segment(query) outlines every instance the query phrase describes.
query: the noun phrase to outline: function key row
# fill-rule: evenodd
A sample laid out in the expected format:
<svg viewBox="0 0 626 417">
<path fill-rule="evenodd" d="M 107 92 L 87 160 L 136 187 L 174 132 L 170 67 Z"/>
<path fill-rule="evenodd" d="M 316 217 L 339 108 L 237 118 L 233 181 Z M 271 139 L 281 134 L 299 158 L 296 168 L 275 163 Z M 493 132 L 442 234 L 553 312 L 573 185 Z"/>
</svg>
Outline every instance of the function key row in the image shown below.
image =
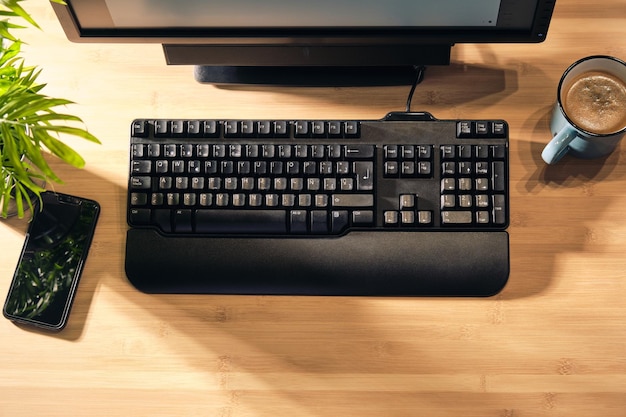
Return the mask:
<svg viewBox="0 0 626 417">
<path fill-rule="evenodd" d="M 131 136 L 145 138 L 149 137 L 164 138 L 170 137 L 177 138 L 258 138 L 360 138 L 360 123 L 356 121 L 287 121 L 251 120 L 170 120 L 158 119 L 156 120 L 135 120 L 131 127 Z"/>
</svg>

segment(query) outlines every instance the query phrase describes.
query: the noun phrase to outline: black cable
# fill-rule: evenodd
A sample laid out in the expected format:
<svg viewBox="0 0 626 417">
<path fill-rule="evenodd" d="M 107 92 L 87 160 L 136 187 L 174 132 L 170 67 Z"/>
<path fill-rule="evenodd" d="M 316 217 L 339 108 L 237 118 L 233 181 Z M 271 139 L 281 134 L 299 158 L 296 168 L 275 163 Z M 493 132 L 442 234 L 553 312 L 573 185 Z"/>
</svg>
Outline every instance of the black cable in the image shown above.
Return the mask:
<svg viewBox="0 0 626 417">
<path fill-rule="evenodd" d="M 420 84 L 423 80 L 426 67 L 422 65 L 415 65 L 414 68 L 416 72 L 416 75 L 407 99 L 406 108 L 406 112 L 411 112 L 411 102 L 415 91 L 418 84 Z"/>
</svg>

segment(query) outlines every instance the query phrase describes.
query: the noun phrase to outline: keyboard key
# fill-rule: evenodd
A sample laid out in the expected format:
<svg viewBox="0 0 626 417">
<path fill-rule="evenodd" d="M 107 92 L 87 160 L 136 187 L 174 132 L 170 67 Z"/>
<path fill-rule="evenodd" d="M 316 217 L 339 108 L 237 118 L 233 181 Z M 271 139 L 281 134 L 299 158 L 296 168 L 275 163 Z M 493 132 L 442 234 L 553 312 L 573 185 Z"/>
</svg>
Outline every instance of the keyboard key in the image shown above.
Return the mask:
<svg viewBox="0 0 626 417">
<path fill-rule="evenodd" d="M 399 205 L 401 210 L 404 209 L 411 208 L 415 207 L 415 196 L 411 194 L 402 194 L 404 195 L 400 195 L 400 200 Z"/>
<path fill-rule="evenodd" d="M 400 151 L 400 157 L 404 159 L 409 159 L 411 160 L 415 158 L 415 149 L 413 145 L 402 145 Z"/>
<path fill-rule="evenodd" d="M 328 123 L 328 136 L 334 138 L 341 137 L 343 133 L 342 126 L 342 122 L 338 121 L 332 121 Z"/>
<path fill-rule="evenodd" d="M 426 161 L 420 161 L 417 166 L 418 170 L 418 174 L 421 176 L 428 176 L 426 177 L 432 176 L 432 165 L 430 162 Z"/>
<path fill-rule="evenodd" d="M 151 187 L 152 182 L 152 178 L 148 176 L 135 176 L 131 178 L 131 188 L 135 190 L 150 189 Z"/>
<path fill-rule="evenodd" d="M 192 233 L 192 210 L 184 210 L 180 209 L 174 211 L 174 231 L 177 233 Z"/>
<path fill-rule="evenodd" d="M 148 209 L 133 208 L 129 210 L 129 220 L 131 224 L 138 225 L 147 225 L 151 223 L 151 211 L 152 210 Z"/>
<path fill-rule="evenodd" d="M 326 211 L 317 210 L 313 210 L 310 214 L 310 232 L 314 234 L 324 234 L 328 233 L 329 229 L 328 216 Z"/>
<path fill-rule="evenodd" d="M 331 216 L 331 232 L 334 234 L 338 234 L 344 231 L 348 227 L 349 223 L 349 215 L 348 211 L 344 210 L 335 210 L 337 211 L 332 211 Z"/>
<path fill-rule="evenodd" d="M 152 166 L 152 162 L 148 160 L 142 160 L 138 161 L 133 161 L 132 164 L 132 170 L 133 174 L 147 174 L 151 172 Z"/>
<path fill-rule="evenodd" d="M 326 122 L 322 121 L 313 121 L 311 127 L 312 131 L 312 135 L 315 137 L 322 137 L 326 136 L 327 132 L 326 131 Z"/>
<path fill-rule="evenodd" d="M 401 223 L 404 225 L 411 225 L 415 223 L 415 212 L 413 211 L 401 211 L 400 213 L 401 219 Z"/>
<path fill-rule="evenodd" d="M 163 193 L 152 193 L 150 200 L 150 204 L 153 206 L 160 206 L 164 204 L 165 202 L 165 198 Z"/>
<path fill-rule="evenodd" d="M 373 190 L 374 186 L 374 166 L 372 162 L 354 162 L 353 167 L 354 173 L 356 174 L 357 190 L 362 191 L 366 191 Z"/>
<path fill-rule="evenodd" d="M 291 233 L 298 234 L 302 234 L 307 233 L 308 229 L 307 224 L 307 212 L 304 210 L 291 210 L 290 213 L 290 229 Z"/>
<path fill-rule="evenodd" d="M 132 157 L 137 158 L 143 158 L 145 153 L 145 145 L 141 144 L 133 144 L 131 148 L 131 153 Z"/>
<path fill-rule="evenodd" d="M 289 135 L 289 124 L 285 121 L 278 121 L 274 122 L 274 132 L 277 137 L 285 137 Z"/>
<path fill-rule="evenodd" d="M 269 136 L 272 132 L 272 125 L 270 121 L 258 121 L 257 124 L 257 131 L 258 135 L 262 137 L 265 136 Z"/>
<path fill-rule="evenodd" d="M 343 191 L 352 191 L 354 188 L 354 180 L 350 178 L 342 178 L 340 181 L 340 189 Z"/>
<path fill-rule="evenodd" d="M 331 198 L 332 204 L 335 207 L 372 207 L 374 204 L 374 196 L 370 194 L 333 194 Z"/>
<path fill-rule="evenodd" d="M 148 195 L 145 193 L 136 193 L 134 192 L 130 194 L 130 204 L 133 206 L 142 206 L 147 204 L 148 200 Z"/>
<path fill-rule="evenodd" d="M 183 137 L 186 133 L 186 125 L 185 121 L 181 120 L 173 120 L 171 123 L 171 130 L 172 136 L 177 137 Z"/>
<path fill-rule="evenodd" d="M 157 120 L 154 124 L 154 133 L 156 137 L 163 137 L 168 135 L 169 133 L 169 129 L 170 123 L 169 121 L 161 120 Z"/>
<path fill-rule="evenodd" d="M 495 145 L 491 147 L 492 151 L 492 154 L 493 158 L 500 159 L 504 159 L 506 156 L 506 149 L 505 145 Z"/>
<path fill-rule="evenodd" d="M 431 158 L 432 152 L 432 146 L 428 145 L 418 145 L 416 151 L 419 159 L 424 159 L 428 160 Z"/>
<path fill-rule="evenodd" d="M 201 125 L 199 120 L 189 120 L 191 121 L 187 121 L 187 132 L 188 136 L 192 137 L 196 137 L 201 135 L 202 131 L 201 130 Z"/>
<path fill-rule="evenodd" d="M 249 120 L 245 120 L 241 122 L 241 132 L 244 137 L 249 137 L 254 135 L 255 133 L 255 124 L 253 121 Z"/>
<path fill-rule="evenodd" d="M 490 134 L 489 123 L 484 121 L 479 121 L 475 123 L 476 135 L 479 136 L 487 136 Z"/>
<path fill-rule="evenodd" d="M 240 126 L 239 122 L 235 121 L 226 121 L 224 124 L 224 136 L 227 137 L 236 137 L 240 135 Z"/>
<path fill-rule="evenodd" d="M 456 155 L 455 148 L 455 146 L 449 145 L 443 145 L 445 146 L 441 146 L 441 155 L 442 159 L 446 160 L 447 159 L 454 159 Z"/>
<path fill-rule="evenodd" d="M 287 213 L 283 210 L 257 210 L 235 209 L 224 210 L 214 209 L 198 209 L 195 216 L 196 232 L 201 233 L 223 233 L 246 234 L 258 234 L 262 233 L 271 234 L 286 234 L 288 230 L 287 227 Z"/>
<path fill-rule="evenodd" d="M 492 173 L 493 189 L 496 191 L 504 191 L 505 189 L 506 178 L 505 177 L 505 171 L 504 162 L 499 161 L 492 163 Z"/>
<path fill-rule="evenodd" d="M 396 145 L 385 145 L 384 148 L 384 155 L 385 159 L 394 159 L 398 158 L 398 146 Z"/>
<path fill-rule="evenodd" d="M 327 148 L 327 156 L 332 159 L 338 159 L 342 157 L 342 147 L 343 146 L 334 144 L 332 145 L 328 145 Z"/>
<path fill-rule="evenodd" d="M 295 129 L 295 137 L 299 137 L 301 138 L 308 137 L 310 134 L 310 123 L 306 121 L 296 121 L 294 125 Z"/>
<path fill-rule="evenodd" d="M 432 212 L 430 211 L 418 211 L 418 221 L 420 225 L 431 225 L 433 220 L 432 217 Z"/>
<path fill-rule="evenodd" d="M 444 211 L 440 214 L 442 214 L 442 224 L 468 224 L 472 223 L 472 211 Z"/>
<path fill-rule="evenodd" d="M 137 120 L 132 123 L 131 128 L 131 135 L 134 137 L 146 137 L 148 136 L 148 132 L 146 122 L 142 120 Z"/>
<path fill-rule="evenodd" d="M 354 138 L 359 137 L 360 133 L 360 123 L 357 121 L 346 121 L 344 127 L 344 134 L 346 138 Z"/>
<path fill-rule="evenodd" d="M 485 211 L 478 211 L 476 214 L 476 219 L 477 223 L 482 224 L 488 224 L 490 220 L 490 217 L 489 212 Z"/>
<path fill-rule="evenodd" d="M 506 124 L 501 121 L 497 121 L 492 123 L 492 137 L 497 138 L 506 138 L 507 133 L 506 130 Z"/>
<path fill-rule="evenodd" d="M 493 223 L 500 225 L 505 224 L 506 220 L 506 211 L 505 196 L 501 194 L 497 194 L 493 196 Z"/>
<path fill-rule="evenodd" d="M 457 149 L 458 154 L 457 152 L 459 158 L 464 159 L 468 159 L 472 157 L 472 150 L 473 150 L 472 146 L 466 145 L 459 145 Z"/>
<path fill-rule="evenodd" d="M 205 121 L 201 123 L 202 131 L 202 135 L 205 137 L 217 137 L 219 134 L 218 123 L 215 121 Z"/>
<path fill-rule="evenodd" d="M 399 220 L 398 216 L 399 216 L 398 212 L 396 211 L 385 211 L 384 216 L 384 221 L 385 225 L 397 225 Z"/>
<path fill-rule="evenodd" d="M 369 225 L 373 224 L 374 220 L 374 212 L 370 210 L 356 210 L 352 212 L 352 222 L 356 225 Z"/>
<path fill-rule="evenodd" d="M 154 209 L 153 212 L 153 221 L 156 226 L 161 230 L 166 233 L 172 233 L 172 211 L 169 209 Z"/>
<path fill-rule="evenodd" d="M 457 123 L 457 137 L 460 138 L 471 138 L 473 135 L 472 122 L 470 121 L 462 121 Z"/>
<path fill-rule="evenodd" d="M 384 174 L 386 177 L 390 177 L 397 176 L 399 172 L 398 162 L 392 161 L 387 161 L 389 162 L 385 162 L 384 169 Z"/>
<path fill-rule="evenodd" d="M 372 158 L 374 155 L 375 148 L 370 145 L 347 145 L 345 148 L 345 157 L 349 159 L 363 159 Z"/>
</svg>

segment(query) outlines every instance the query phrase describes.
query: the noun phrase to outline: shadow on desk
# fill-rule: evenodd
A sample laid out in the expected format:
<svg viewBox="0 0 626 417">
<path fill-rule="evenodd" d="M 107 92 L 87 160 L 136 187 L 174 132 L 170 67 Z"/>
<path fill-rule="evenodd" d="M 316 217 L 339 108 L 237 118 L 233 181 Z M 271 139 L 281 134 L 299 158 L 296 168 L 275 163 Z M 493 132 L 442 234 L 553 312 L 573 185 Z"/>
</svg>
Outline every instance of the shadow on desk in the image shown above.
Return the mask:
<svg viewBox="0 0 626 417">
<path fill-rule="evenodd" d="M 426 69 L 424 81 L 419 85 L 414 94 L 412 110 L 417 111 L 428 111 L 433 106 L 442 105 L 448 107 L 455 107 L 470 102 L 482 99 L 489 99 L 491 104 L 518 90 L 517 72 L 497 64 L 493 66 L 475 65 L 454 62 L 447 66 L 433 66 Z M 407 98 L 410 85 L 391 87 L 345 87 L 345 91 L 335 94 L 324 93 L 320 96 L 320 87 L 261 86 L 257 85 L 229 85 L 225 84 L 215 86 L 223 90 L 244 91 L 269 91 L 304 97 L 323 97 L 325 103 L 340 104 L 348 106 L 352 108 L 362 106 L 380 106 L 382 102 L 380 95 L 388 96 L 394 103 Z M 389 111 L 399 111 L 405 108 L 394 108 L 390 106 Z M 372 96 L 377 96 L 376 100 L 372 100 Z"/>
<path fill-rule="evenodd" d="M 49 158 L 49 163 L 52 169 L 60 178 L 64 179 L 64 184 L 51 183 L 46 186 L 48 190 L 55 191 L 92 199 L 98 201 L 102 207 L 96 230 L 84 269 L 79 284 L 67 326 L 62 332 L 54 333 L 37 329 L 30 326 L 18 326 L 25 330 L 49 335 L 61 339 L 73 341 L 80 339 L 84 329 L 94 294 L 100 283 L 98 278 L 109 272 L 118 270 L 123 271 L 124 250 L 123 246 L 126 227 L 125 213 L 126 205 L 126 188 L 113 183 L 108 179 L 92 172 L 88 168 L 78 169 L 63 163 L 55 158 Z M 22 220 L 15 217 L 6 220 L 5 224 L 21 234 L 25 235 L 31 213 L 27 212 Z"/>
<path fill-rule="evenodd" d="M 516 140 L 511 143 L 511 160 L 520 160 L 512 165 L 511 182 L 511 224 L 509 230 L 511 234 L 512 273 L 505 291 L 507 295 L 528 296 L 542 292 L 551 286 L 557 260 L 562 254 L 584 254 L 588 249 L 601 254 L 609 249 L 606 243 L 597 238 L 594 223 L 603 217 L 617 199 L 623 194 L 621 190 L 610 191 L 611 183 L 622 183 L 626 177 L 626 169 L 620 164 L 621 154 L 619 148 L 607 157 L 590 160 L 580 159 L 566 155 L 562 160 L 553 165 L 548 165 L 541 159 L 541 152 L 551 138 L 549 125 L 552 107 L 541 109 L 529 117 L 523 129 L 531 138 L 545 138 L 544 142 L 529 140 Z"/>
</svg>

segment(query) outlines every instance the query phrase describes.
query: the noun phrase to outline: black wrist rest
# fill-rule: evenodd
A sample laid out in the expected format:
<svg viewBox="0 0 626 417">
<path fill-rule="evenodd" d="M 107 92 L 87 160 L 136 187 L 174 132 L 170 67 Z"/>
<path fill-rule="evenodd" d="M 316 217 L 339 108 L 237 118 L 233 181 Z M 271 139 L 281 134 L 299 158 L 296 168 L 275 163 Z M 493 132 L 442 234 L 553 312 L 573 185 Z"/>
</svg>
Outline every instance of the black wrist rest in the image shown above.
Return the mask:
<svg viewBox="0 0 626 417">
<path fill-rule="evenodd" d="M 509 277 L 509 250 L 508 233 L 504 231 L 474 232 L 352 232 L 337 238 L 166 237 L 151 229 L 130 229 L 127 234 L 125 268 L 128 279 L 139 290 L 149 293 L 259 294 L 270 295 L 338 295 L 361 296 L 491 296 L 501 291 Z"/>
</svg>

